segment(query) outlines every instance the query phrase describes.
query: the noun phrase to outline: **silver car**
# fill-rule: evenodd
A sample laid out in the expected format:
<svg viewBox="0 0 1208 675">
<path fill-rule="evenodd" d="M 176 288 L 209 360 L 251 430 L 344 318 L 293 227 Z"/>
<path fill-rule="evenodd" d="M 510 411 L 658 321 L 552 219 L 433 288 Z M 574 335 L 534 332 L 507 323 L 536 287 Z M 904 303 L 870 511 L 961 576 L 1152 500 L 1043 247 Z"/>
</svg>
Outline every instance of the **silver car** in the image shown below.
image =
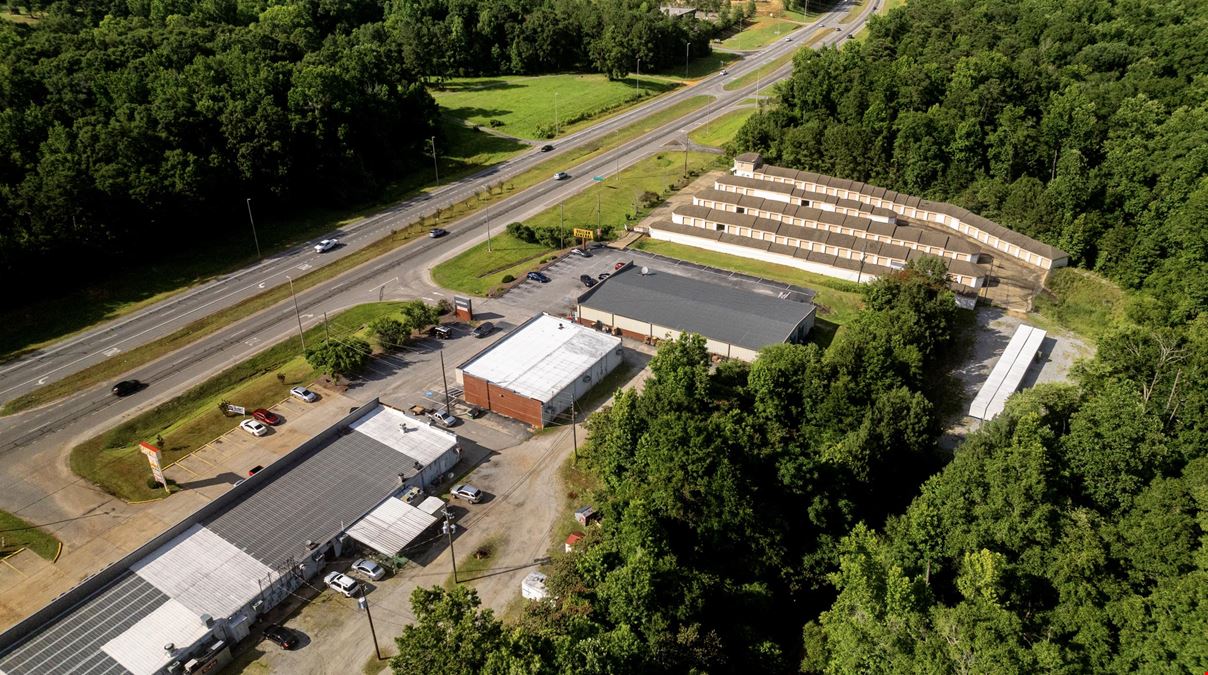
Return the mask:
<svg viewBox="0 0 1208 675">
<path fill-rule="evenodd" d="M 318 401 L 318 395 L 304 387 L 300 386 L 296 386 L 290 389 L 290 395 L 293 397 L 308 403 Z"/>
<path fill-rule="evenodd" d="M 428 415 L 431 420 L 440 426 L 448 428 L 453 426 L 458 422 L 458 418 L 447 411 L 438 410 L 432 412 Z"/>
<path fill-rule="evenodd" d="M 376 581 L 381 579 L 385 576 L 386 572 L 385 568 L 373 561 L 368 559 L 359 559 L 352 564 L 351 571 L 359 574 L 367 578 L 372 581 Z"/>
<path fill-rule="evenodd" d="M 467 501 L 472 504 L 478 503 L 484 496 L 481 490 L 469 484 L 462 484 L 454 487 L 451 491 L 451 495 L 455 498 L 461 499 Z"/>
</svg>

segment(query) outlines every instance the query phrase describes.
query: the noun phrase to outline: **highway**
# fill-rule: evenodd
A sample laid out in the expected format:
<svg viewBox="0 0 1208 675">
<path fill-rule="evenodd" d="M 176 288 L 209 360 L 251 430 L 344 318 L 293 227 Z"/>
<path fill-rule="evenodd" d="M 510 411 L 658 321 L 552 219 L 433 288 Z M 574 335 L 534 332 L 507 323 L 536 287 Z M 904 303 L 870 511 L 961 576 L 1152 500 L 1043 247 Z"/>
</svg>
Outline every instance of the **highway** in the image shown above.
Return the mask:
<svg viewBox="0 0 1208 675">
<path fill-rule="evenodd" d="M 834 27 L 846 11 L 842 6 L 808 26 L 730 66 L 728 76 L 716 75 L 558 140 L 554 153 L 529 153 L 388 209 L 325 236 L 338 236 L 344 246 L 326 254 L 314 254 L 310 244 L 278 253 L 256 265 L 222 277 L 0 368 L 0 399 L 8 399 L 97 362 L 171 332 L 207 314 L 232 305 L 355 251 L 432 211 L 472 196 L 478 190 L 524 171 L 576 145 L 589 142 L 686 99 L 704 94 L 716 97 L 713 102 L 651 132 L 566 170 L 573 178 L 563 181 L 548 180 L 503 199 L 448 227 L 450 235 L 439 239 L 420 238 L 297 295 L 303 323 L 308 328 L 322 321 L 323 313 L 378 299 L 440 298 L 443 292 L 432 284 L 426 271 L 441 260 L 484 239 L 487 221 L 500 229 L 505 223 L 523 220 L 562 201 L 591 184 L 593 176 L 611 174 L 684 139 L 686 132 L 732 109 L 734 105 L 791 71 L 791 61 L 757 84 L 726 92 L 722 85 L 796 49 L 822 24 Z M 0 419 L 0 508 L 16 513 L 36 503 L 49 508 L 55 500 L 44 480 L 26 480 L 31 468 L 53 464 L 63 480 L 72 479 L 65 466 L 66 454 L 75 442 L 167 400 L 216 373 L 299 330 L 289 299 L 126 374 L 150 385 L 142 391 L 124 399 L 109 395 L 110 382 L 76 393 L 49 406 Z M 878 3 L 868 3 L 857 19 L 819 41 L 818 47 L 837 43 L 858 30 Z M 62 503 L 38 515 L 72 517 L 75 506 Z"/>
</svg>

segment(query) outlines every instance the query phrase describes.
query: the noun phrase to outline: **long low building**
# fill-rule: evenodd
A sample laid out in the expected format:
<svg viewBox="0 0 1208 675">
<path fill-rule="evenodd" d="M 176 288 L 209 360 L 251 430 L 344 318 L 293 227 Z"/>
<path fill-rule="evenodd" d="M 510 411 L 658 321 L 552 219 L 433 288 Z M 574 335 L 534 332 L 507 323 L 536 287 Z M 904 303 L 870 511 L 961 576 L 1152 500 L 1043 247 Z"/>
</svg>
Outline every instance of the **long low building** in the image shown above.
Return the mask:
<svg viewBox="0 0 1208 675">
<path fill-rule="evenodd" d="M 856 181 L 782 167 L 766 165 L 758 153 L 743 153 L 736 158 L 733 171 L 735 176 L 782 184 L 786 186 L 785 192 L 791 195 L 795 190 L 816 195 L 824 195 L 833 200 L 848 200 L 872 207 L 886 209 L 902 216 L 938 225 L 957 232 L 978 242 L 983 246 L 999 251 L 1030 265 L 1046 270 L 1067 265 L 1070 257 L 1064 251 L 1026 236 L 955 205 L 928 200 Z"/>
<path fill-rule="evenodd" d="M 1040 348 L 1046 335 L 1045 331 L 1035 327 L 1021 324 L 1015 332 L 970 406 L 970 416 L 987 421 L 992 419 L 1003 411 L 1007 399 L 1017 391 Z"/>
<path fill-rule="evenodd" d="M 463 386 L 465 401 L 539 428 L 545 427 L 623 361 L 621 338 L 585 328 L 571 321 L 546 314 L 533 317 L 504 337 L 459 366 L 456 371 L 457 381 Z"/>
<path fill-rule="evenodd" d="M 578 320 L 585 325 L 617 331 L 633 339 L 677 339 L 683 332 L 703 335 L 709 352 L 725 357 L 753 361 L 762 347 L 788 342 L 795 343 L 804 340 L 814 323 L 816 309 L 813 304 L 699 280 L 662 271 L 643 271 L 629 264 L 578 298 Z"/>
<path fill-rule="evenodd" d="M 346 533 L 399 491 L 432 486 L 460 460 L 458 437 L 374 401 L 360 408 L 135 551 L 90 578 L 0 636 L 0 675 L 65 675 L 72 672 L 102 675 L 214 672 L 231 660 L 231 646 L 250 635 L 257 619 L 322 570 L 329 557 L 342 555 L 350 542 Z M 392 523 L 373 528 L 374 541 L 384 541 Z M 398 542 L 415 533 L 413 527 L 392 540 Z"/>
</svg>

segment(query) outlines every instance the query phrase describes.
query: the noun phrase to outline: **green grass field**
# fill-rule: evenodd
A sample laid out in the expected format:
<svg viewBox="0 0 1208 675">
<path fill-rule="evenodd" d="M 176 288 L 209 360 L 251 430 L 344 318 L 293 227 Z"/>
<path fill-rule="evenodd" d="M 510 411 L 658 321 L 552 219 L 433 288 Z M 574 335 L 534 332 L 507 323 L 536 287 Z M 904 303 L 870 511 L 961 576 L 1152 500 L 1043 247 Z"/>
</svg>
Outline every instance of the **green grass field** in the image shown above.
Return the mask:
<svg viewBox="0 0 1208 675">
<path fill-rule="evenodd" d="M 5 511 L 0 511 L 0 558 L 22 548 L 26 548 L 43 558 L 49 560 L 54 560 L 59 551 L 60 541 L 52 535 L 15 515 Z"/>
<path fill-rule="evenodd" d="M 1127 293 L 1110 280 L 1090 271 L 1067 267 L 1053 270 L 1046 284 L 1046 290 L 1035 298 L 1035 312 L 1042 318 L 1070 331 L 1089 338 L 1095 338 L 1114 325 L 1122 318 L 1127 298 Z"/>
<path fill-rule="evenodd" d="M 597 223 L 618 226 L 634 216 L 638 197 L 643 191 L 667 195 L 672 184 L 684 174 L 684 153 L 667 152 L 648 158 L 569 198 L 560 207 L 553 207 L 527 220 L 527 224 L 536 227 L 555 226 L 562 222 L 568 227 L 595 227 Z M 527 272 L 535 269 L 554 249 L 518 240 L 505 232 L 502 225 L 493 235 L 490 248 L 483 242 L 439 264 L 432 269 L 433 280 L 446 289 L 482 296 L 488 294 L 502 283 L 505 276 L 520 278 Z M 718 156 L 706 153 L 688 153 L 688 171 L 700 170 L 718 161 Z"/>
<path fill-rule="evenodd" d="M 851 320 L 863 305 L 862 297 L 855 283 L 816 274 L 792 267 L 770 264 L 755 260 L 675 243 L 644 238 L 636 244 L 636 248 L 669 257 L 727 270 L 733 271 L 810 288 L 817 292 L 814 302 L 818 305 L 818 318 L 840 326 Z"/>
<path fill-rule="evenodd" d="M 163 497 L 163 488 L 151 489 L 145 484 L 150 475 L 146 460 L 136 447 L 140 441 L 153 442 L 157 434 L 164 438 L 162 461 L 165 466 L 180 460 L 219 436 L 235 428 L 243 417 L 226 417 L 218 411 L 217 403 L 227 400 L 249 409 L 271 406 L 288 397 L 289 387 L 311 382 L 317 375 L 300 355 L 300 345 L 296 336 L 279 343 L 199 384 L 183 394 L 78 445 L 72 450 L 69 461 L 73 472 L 109 493 L 130 502 Z M 329 325 L 332 336 L 349 336 L 362 330 L 364 326 L 377 317 L 396 315 L 402 303 L 387 302 L 358 305 L 330 318 Z M 305 333 L 307 344 L 316 344 L 324 339 L 324 327 L 319 325 Z M 277 378 L 278 372 L 284 376 L 284 381 Z"/>
<path fill-rule="evenodd" d="M 637 80 L 611 81 L 599 74 L 560 74 L 539 76 L 506 76 L 482 78 L 459 78 L 447 81 L 430 92 L 447 115 L 481 126 L 489 126 L 492 120 L 502 123 L 496 130 L 513 136 L 532 139 L 543 138 L 542 129 L 552 130 L 557 121 L 560 135 L 597 120 L 600 116 L 623 109 L 646 97 L 670 91 L 679 85 L 665 78 L 643 77 Z"/>
<path fill-rule="evenodd" d="M 714 147 L 721 147 L 732 139 L 748 118 L 757 112 L 755 108 L 746 108 L 729 112 L 690 133 L 689 137 L 693 142 Z"/>
<path fill-rule="evenodd" d="M 868 0 L 854 0 L 853 4 L 845 16 L 840 21 L 841 24 L 846 24 L 852 22 L 860 13 L 864 7 L 864 3 Z"/>
<path fill-rule="evenodd" d="M 795 23 L 787 20 L 764 17 L 742 31 L 724 40 L 721 44 L 724 48 L 739 50 L 754 50 L 765 46 L 782 38 L 799 26 Z"/>
</svg>

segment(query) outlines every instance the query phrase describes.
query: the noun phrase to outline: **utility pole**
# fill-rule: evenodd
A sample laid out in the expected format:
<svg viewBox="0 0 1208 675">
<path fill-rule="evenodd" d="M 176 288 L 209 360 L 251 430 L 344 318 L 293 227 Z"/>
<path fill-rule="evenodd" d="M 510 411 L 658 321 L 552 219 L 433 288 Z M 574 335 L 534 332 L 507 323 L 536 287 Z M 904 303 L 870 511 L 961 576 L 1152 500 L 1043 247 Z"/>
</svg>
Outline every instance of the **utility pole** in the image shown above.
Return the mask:
<svg viewBox="0 0 1208 675">
<path fill-rule="evenodd" d="M 601 224 L 602 216 L 601 212 L 600 193 L 601 192 L 597 191 L 597 230 L 601 229 Z"/>
<path fill-rule="evenodd" d="M 577 436 L 576 425 L 577 417 L 575 407 L 575 402 L 574 397 L 572 397 L 571 406 L 571 413 L 572 417 L 571 422 L 572 430 L 573 452 L 573 463 L 577 465 Z"/>
<path fill-rule="evenodd" d="M 358 602 L 358 606 L 366 611 L 377 658 L 379 661 L 384 660 L 381 654 L 379 646 L 376 638 L 376 634 L 369 606 L 364 589 L 364 584 L 360 584 L 361 596 Z"/>
<path fill-rule="evenodd" d="M 304 355 L 306 350 L 305 346 L 304 335 L 300 318 L 300 313 L 294 288 L 292 278 L 287 275 L 287 279 L 289 282 L 291 294 L 295 308 L 295 312 L 298 325 L 302 351 Z"/>
<path fill-rule="evenodd" d="M 432 156 L 434 164 L 435 182 L 439 185 L 439 172 L 438 167 L 436 150 L 435 143 L 435 138 L 434 136 L 427 140 L 429 140 L 431 147 Z"/>
<path fill-rule="evenodd" d="M 639 90 L 640 82 L 640 57 L 637 60 L 637 66 L 635 80 L 635 92 L 638 92 L 640 96 L 640 88 Z"/>
<path fill-rule="evenodd" d="M 688 155 L 689 139 L 687 133 L 685 133 L 684 138 L 684 167 L 683 172 L 686 178 L 688 172 Z"/>
<path fill-rule="evenodd" d="M 246 202 L 250 222 L 258 258 L 262 259 L 261 251 L 258 242 L 258 238 L 252 214 L 251 203 L 251 199 L 247 198 Z M 73 217 L 73 225 L 74 223 L 74 215 Z"/>
<path fill-rule="evenodd" d="M 451 400 L 448 387 L 447 380 L 446 370 L 443 355 L 443 348 L 439 354 L 440 356 L 442 379 L 445 391 L 446 405 L 446 412 L 451 414 Z"/>
<path fill-rule="evenodd" d="M 487 236 L 488 252 L 492 252 L 491 236 L 490 229 L 490 220 L 489 215 L 486 219 L 486 228 Z"/>
<path fill-rule="evenodd" d="M 560 129 L 560 125 L 558 111 L 558 106 L 557 102 L 558 92 L 554 92 L 554 101 L 555 123 L 555 137 L 559 136 Z"/>
<path fill-rule="evenodd" d="M 325 337 L 325 341 L 330 341 L 330 337 L 328 319 L 327 314 L 324 310 L 323 314 L 324 320 Z"/>
<path fill-rule="evenodd" d="M 444 530 L 448 537 L 448 542 L 452 559 L 454 582 L 459 583 L 457 572 L 455 555 L 452 536 L 454 525 L 452 521 L 446 505 L 444 512 L 445 521 L 444 526 Z"/>
</svg>

